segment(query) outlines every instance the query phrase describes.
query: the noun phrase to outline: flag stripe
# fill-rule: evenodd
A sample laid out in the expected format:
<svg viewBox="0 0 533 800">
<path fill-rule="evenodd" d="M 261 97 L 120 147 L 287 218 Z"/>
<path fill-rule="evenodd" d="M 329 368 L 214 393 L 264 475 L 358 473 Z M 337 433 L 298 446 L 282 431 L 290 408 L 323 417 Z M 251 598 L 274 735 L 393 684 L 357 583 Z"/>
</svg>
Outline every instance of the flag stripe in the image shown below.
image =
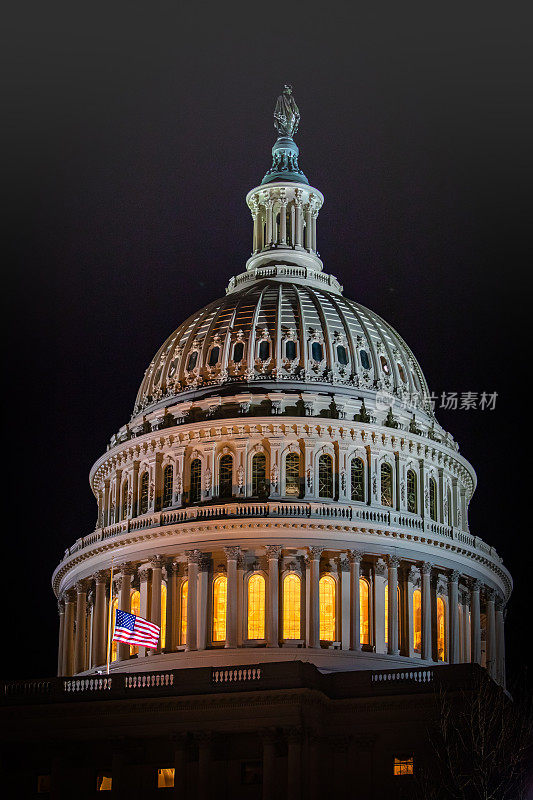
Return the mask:
<svg viewBox="0 0 533 800">
<path fill-rule="evenodd" d="M 160 627 L 142 618 L 125 611 L 116 609 L 115 628 L 113 635 L 113 641 L 123 642 L 127 644 L 144 646 L 154 649 L 158 647 L 160 632 Z"/>
</svg>

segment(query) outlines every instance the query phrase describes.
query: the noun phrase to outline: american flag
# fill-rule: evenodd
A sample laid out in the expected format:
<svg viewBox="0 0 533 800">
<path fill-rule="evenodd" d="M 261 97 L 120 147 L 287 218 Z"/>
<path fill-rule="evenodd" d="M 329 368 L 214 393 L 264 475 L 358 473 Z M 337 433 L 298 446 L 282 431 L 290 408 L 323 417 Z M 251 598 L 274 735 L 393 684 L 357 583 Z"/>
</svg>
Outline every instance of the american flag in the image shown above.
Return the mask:
<svg viewBox="0 0 533 800">
<path fill-rule="evenodd" d="M 115 627 L 113 636 L 113 640 L 133 645 L 145 646 L 154 649 L 158 647 L 160 631 L 160 627 L 148 621 L 141 617 L 122 610 L 116 609 Z"/>
</svg>

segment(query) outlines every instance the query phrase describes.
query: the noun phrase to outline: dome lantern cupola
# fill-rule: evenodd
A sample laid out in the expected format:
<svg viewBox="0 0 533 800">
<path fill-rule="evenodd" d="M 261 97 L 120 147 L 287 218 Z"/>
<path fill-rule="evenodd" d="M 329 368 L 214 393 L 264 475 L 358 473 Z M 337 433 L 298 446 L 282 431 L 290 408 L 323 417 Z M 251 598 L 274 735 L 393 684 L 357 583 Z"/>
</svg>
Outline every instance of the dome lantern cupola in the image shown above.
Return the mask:
<svg viewBox="0 0 533 800">
<path fill-rule="evenodd" d="M 260 185 L 249 192 L 246 199 L 254 220 L 253 252 L 246 265 L 248 272 L 269 265 L 292 265 L 316 272 L 322 272 L 322 264 L 317 251 L 316 220 L 324 199 L 322 194 L 311 186 L 298 164 L 299 149 L 293 139 L 299 124 L 300 114 L 292 93 L 292 87 L 286 85 L 277 100 L 274 112 L 274 123 L 279 135 L 272 149 L 273 162 Z"/>
</svg>

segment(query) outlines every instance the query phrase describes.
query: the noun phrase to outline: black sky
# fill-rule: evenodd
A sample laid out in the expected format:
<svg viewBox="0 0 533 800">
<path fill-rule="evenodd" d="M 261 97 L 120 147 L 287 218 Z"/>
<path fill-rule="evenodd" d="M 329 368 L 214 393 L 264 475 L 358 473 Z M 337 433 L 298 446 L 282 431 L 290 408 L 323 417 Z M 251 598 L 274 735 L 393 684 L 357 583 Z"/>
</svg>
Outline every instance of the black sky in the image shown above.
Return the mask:
<svg viewBox="0 0 533 800">
<path fill-rule="evenodd" d="M 231 275 L 242 272 L 251 247 L 251 219 L 243 198 L 268 169 L 275 133 L 270 115 L 283 82 L 292 82 L 302 116 L 298 138 L 301 168 L 326 197 L 317 229 L 324 266 L 344 283 L 345 295 L 374 309 L 398 329 L 415 353 L 434 392 L 499 392 L 495 411 L 436 411 L 440 422 L 451 431 L 478 473 L 479 485 L 470 509 L 471 530 L 498 549 L 516 580 L 507 623 L 509 663 L 514 671 L 520 667 L 531 533 L 526 501 L 532 493 L 519 457 L 530 449 L 526 432 L 532 414 L 525 343 L 529 330 L 532 155 L 532 66 L 526 3 L 492 9 L 485 4 L 422 9 L 396 4 L 332 3 L 311 11 L 307 4 L 267 9 L 258 17 L 255 4 L 151 5 L 139 12 L 129 4 L 87 14 L 44 4 L 22 7 L 4 26 L 5 111 L 3 156 L 6 194 L 3 208 L 6 383 L 4 387 L 5 559 L 2 572 L 8 627 L 2 675 L 16 677 L 54 674 L 58 617 L 49 579 L 65 548 L 95 527 L 96 506 L 88 485 L 88 471 L 114 432 L 129 419 L 144 370 L 163 340 L 191 313 L 223 293 Z M 23 631 L 31 614 L 32 634 Z"/>
</svg>

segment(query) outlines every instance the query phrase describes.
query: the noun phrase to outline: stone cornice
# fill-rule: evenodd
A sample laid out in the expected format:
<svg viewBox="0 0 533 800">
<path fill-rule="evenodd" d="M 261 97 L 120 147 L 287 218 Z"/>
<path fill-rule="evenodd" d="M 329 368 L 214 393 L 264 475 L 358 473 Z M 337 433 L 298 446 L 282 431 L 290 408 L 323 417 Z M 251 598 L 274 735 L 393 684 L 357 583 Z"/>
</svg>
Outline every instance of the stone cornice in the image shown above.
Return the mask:
<svg viewBox="0 0 533 800">
<path fill-rule="evenodd" d="M 325 550 L 324 538 L 337 539 L 333 549 L 351 550 L 355 546 L 366 553 L 369 545 L 382 548 L 380 555 L 387 555 L 391 546 L 400 547 L 402 542 L 417 544 L 417 549 L 412 551 L 408 557 L 414 561 L 436 561 L 440 551 L 445 559 L 457 557 L 465 559 L 472 563 L 472 570 L 481 567 L 490 571 L 503 590 L 507 601 L 512 589 L 511 576 L 502 563 L 480 549 L 475 549 L 458 540 L 452 540 L 425 532 L 408 531 L 374 523 L 371 527 L 303 518 L 284 520 L 277 518 L 253 519 L 253 518 L 238 519 L 197 520 L 184 523 L 130 531 L 96 541 L 78 550 L 59 564 L 53 575 L 52 584 L 56 596 L 67 587 L 61 585 L 67 575 L 73 571 L 73 583 L 78 579 L 79 567 L 89 559 L 100 555 L 111 554 L 117 548 L 150 542 L 157 549 L 168 545 L 168 540 L 174 538 L 176 549 L 190 550 L 201 545 L 201 535 L 209 535 L 211 544 L 213 533 L 227 545 L 227 537 L 234 539 L 239 537 L 239 532 L 246 532 L 248 541 L 252 531 L 259 538 L 270 539 L 274 536 L 284 544 L 295 539 L 295 530 L 301 532 L 302 547 L 306 546 L 312 536 L 320 540 L 320 544 Z M 344 538 L 347 544 L 342 548 L 336 543 Z M 95 571 L 104 568 L 97 564 Z M 462 569 L 461 574 L 467 574 L 467 569 Z M 144 560 L 144 556 L 139 555 L 139 560 Z M 257 535 L 260 530 L 263 537 Z"/>
</svg>

